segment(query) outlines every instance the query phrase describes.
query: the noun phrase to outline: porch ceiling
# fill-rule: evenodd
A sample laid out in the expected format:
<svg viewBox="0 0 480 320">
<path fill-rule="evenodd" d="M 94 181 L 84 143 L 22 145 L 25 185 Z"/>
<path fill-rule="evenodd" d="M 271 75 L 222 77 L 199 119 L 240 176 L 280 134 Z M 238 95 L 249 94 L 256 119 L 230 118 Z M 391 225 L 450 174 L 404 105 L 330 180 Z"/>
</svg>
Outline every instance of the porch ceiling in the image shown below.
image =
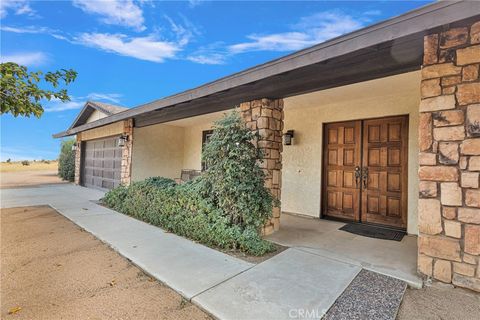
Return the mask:
<svg viewBox="0 0 480 320">
<path fill-rule="evenodd" d="M 53 136 L 61 137 L 129 118 L 135 118 L 135 126 L 140 127 L 228 109 L 241 102 L 262 98 L 281 98 L 319 90 L 341 86 L 419 69 L 422 62 L 423 38 L 425 34 L 448 24 L 480 15 L 480 5 L 474 1 L 439 1 L 402 15 L 314 46 L 201 86 L 166 98 L 154 101 L 115 115 L 73 128 Z"/>
</svg>

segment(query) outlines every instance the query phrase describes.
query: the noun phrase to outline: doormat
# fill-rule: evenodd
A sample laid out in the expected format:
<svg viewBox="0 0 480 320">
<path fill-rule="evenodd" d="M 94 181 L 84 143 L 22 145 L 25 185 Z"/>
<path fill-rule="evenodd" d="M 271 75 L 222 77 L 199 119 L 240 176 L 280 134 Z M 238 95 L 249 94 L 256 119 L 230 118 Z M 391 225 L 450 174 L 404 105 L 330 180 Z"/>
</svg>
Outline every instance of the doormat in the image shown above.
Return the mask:
<svg viewBox="0 0 480 320">
<path fill-rule="evenodd" d="M 388 229 L 380 227 L 373 226 L 361 224 L 356 224 L 350 223 L 345 225 L 339 229 L 344 231 L 358 235 L 374 238 L 388 240 L 401 241 L 406 234 L 405 232 Z"/>
<path fill-rule="evenodd" d="M 407 286 L 403 281 L 362 269 L 342 294 L 335 302 L 324 317 L 323 319 L 330 320 L 373 319 L 382 320 L 395 320 Z"/>
</svg>

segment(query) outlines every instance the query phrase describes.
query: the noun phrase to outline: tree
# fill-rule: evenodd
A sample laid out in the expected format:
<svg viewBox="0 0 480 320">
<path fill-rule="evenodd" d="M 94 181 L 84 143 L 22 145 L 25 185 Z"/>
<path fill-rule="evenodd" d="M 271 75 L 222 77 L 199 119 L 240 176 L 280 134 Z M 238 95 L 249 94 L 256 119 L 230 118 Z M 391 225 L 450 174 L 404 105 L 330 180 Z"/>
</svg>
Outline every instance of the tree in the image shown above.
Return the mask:
<svg viewBox="0 0 480 320">
<path fill-rule="evenodd" d="M 75 175 L 75 150 L 72 149 L 75 143 L 75 139 L 70 139 L 62 141 L 61 146 L 61 150 L 59 158 L 58 171 L 59 176 L 64 180 L 70 181 L 74 181 Z"/>
<path fill-rule="evenodd" d="M 56 98 L 63 102 L 70 101 L 66 88 L 60 89 L 59 87 L 62 83 L 66 86 L 76 79 L 77 73 L 71 69 L 63 69 L 53 72 L 48 72 L 45 74 L 41 71 L 33 72 L 29 72 L 26 67 L 12 62 L 0 63 L 0 88 L 1 114 L 9 113 L 16 117 L 21 116 L 29 117 L 33 115 L 37 117 L 41 116 L 44 110 L 40 100 L 44 99 L 49 100 Z M 40 88 L 39 84 L 48 84 L 52 90 Z"/>
</svg>

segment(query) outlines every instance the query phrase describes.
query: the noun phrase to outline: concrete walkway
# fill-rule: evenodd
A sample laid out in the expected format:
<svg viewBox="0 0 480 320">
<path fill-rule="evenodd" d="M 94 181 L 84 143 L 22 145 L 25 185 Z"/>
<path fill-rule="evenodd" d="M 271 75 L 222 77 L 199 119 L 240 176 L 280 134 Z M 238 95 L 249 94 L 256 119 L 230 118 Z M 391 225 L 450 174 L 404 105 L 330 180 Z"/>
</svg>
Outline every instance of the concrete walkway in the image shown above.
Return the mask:
<svg viewBox="0 0 480 320">
<path fill-rule="evenodd" d="M 286 214 L 282 214 L 282 226 L 279 231 L 266 238 L 271 241 L 279 244 L 340 261 L 348 263 L 407 282 L 411 287 L 421 288 L 423 284 L 422 280 L 417 273 L 417 236 L 405 236 L 401 242 L 358 236 L 338 229 L 346 224 L 339 222 L 308 218 Z"/>
<path fill-rule="evenodd" d="M 102 192 L 69 184 L 65 185 L 51 185 L 34 188 L 6 189 L 0 190 L 1 207 L 6 208 L 36 205 L 50 205 L 67 218 L 105 242 L 148 273 L 172 288 L 216 317 L 222 319 L 286 319 L 298 316 L 307 312 L 317 318 L 325 314 L 335 301 L 360 271 L 361 267 L 355 264 L 326 257 L 313 251 L 291 248 L 260 264 L 254 265 L 162 230 L 99 205 L 92 202 L 104 196 Z"/>
</svg>

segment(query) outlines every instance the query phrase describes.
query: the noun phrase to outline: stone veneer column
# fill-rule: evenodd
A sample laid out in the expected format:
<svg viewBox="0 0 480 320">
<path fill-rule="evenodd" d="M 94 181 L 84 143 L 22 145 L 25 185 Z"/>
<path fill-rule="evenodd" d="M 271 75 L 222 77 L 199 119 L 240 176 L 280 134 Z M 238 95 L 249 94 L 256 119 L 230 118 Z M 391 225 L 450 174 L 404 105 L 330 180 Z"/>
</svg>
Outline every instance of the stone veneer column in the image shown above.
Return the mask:
<svg viewBox="0 0 480 320">
<path fill-rule="evenodd" d="M 266 176 L 265 185 L 276 199 L 281 200 L 281 180 L 282 158 L 281 154 L 283 149 L 282 140 L 283 120 L 284 116 L 283 111 L 283 99 L 260 99 L 240 104 L 240 109 L 242 116 L 246 122 L 247 127 L 259 133 L 258 148 L 262 150 L 264 157 L 263 162 L 259 164 Z M 281 206 L 273 207 L 272 217 L 265 225 L 262 231 L 263 235 L 268 235 L 279 229 L 280 223 Z"/>
<path fill-rule="evenodd" d="M 121 183 L 124 185 L 129 185 L 131 181 L 131 170 L 133 139 L 133 119 L 129 119 L 124 121 L 124 126 L 123 135 L 127 136 L 128 138 L 122 150 L 121 173 Z"/>
<path fill-rule="evenodd" d="M 76 141 L 75 160 L 75 166 L 74 183 L 78 185 L 80 184 L 80 177 L 81 153 L 81 133 L 78 133 L 76 136 Z"/>
<path fill-rule="evenodd" d="M 420 188 L 419 213 L 419 244 L 418 269 L 420 273 L 438 280 L 480 292 L 480 195 L 479 182 L 480 160 L 480 83 L 479 76 L 480 54 L 480 20 L 447 28 L 441 32 L 424 36 L 424 61 L 422 71 L 420 114 L 419 169 Z"/>
</svg>

